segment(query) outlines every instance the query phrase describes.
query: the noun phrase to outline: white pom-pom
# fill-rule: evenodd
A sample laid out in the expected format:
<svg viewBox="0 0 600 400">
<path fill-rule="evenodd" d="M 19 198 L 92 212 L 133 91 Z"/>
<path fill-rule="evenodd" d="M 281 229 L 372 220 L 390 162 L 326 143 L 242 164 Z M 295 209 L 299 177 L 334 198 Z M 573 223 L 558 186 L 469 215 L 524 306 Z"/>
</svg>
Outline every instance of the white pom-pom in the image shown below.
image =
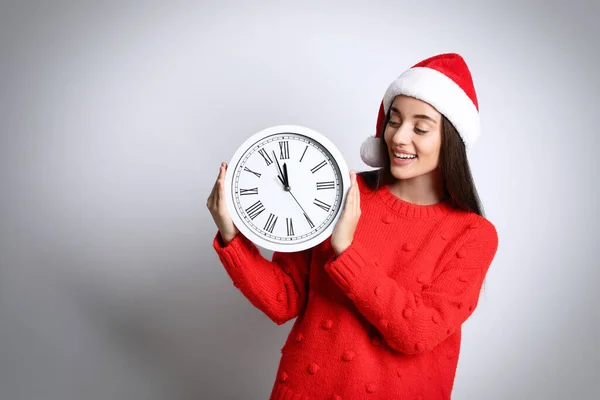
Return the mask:
<svg viewBox="0 0 600 400">
<path fill-rule="evenodd" d="M 382 153 L 382 147 L 381 140 L 383 139 L 372 137 L 369 137 L 362 143 L 360 151 L 362 161 L 369 166 L 374 168 L 383 166 L 384 160 L 384 156 Z"/>
</svg>

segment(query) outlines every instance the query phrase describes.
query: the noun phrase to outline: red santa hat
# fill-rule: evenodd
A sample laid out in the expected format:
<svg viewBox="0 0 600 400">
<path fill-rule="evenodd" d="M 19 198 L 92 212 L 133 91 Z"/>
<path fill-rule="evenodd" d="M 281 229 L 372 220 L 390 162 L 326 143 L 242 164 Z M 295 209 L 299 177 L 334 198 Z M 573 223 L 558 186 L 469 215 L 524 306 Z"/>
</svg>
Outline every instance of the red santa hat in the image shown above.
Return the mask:
<svg viewBox="0 0 600 400">
<path fill-rule="evenodd" d="M 480 134 L 480 123 L 478 102 L 471 74 L 465 61 L 460 55 L 453 53 L 445 53 L 428 58 L 416 64 L 403 73 L 388 86 L 380 106 L 376 128 L 376 134 L 366 139 L 361 146 L 361 160 L 371 167 L 381 167 L 385 159 L 382 150 L 381 141 L 387 114 L 395 96 L 402 95 L 413 97 L 426 102 L 435 108 L 449 120 L 457 130 L 467 150 L 471 147 Z"/>
</svg>

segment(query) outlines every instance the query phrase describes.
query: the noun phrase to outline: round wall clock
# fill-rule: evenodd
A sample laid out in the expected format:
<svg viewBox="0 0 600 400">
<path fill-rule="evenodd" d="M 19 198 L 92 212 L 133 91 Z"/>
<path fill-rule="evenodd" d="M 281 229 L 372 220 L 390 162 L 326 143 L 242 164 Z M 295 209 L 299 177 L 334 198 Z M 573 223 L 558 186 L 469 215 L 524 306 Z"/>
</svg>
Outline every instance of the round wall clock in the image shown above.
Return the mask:
<svg viewBox="0 0 600 400">
<path fill-rule="evenodd" d="M 268 128 L 252 135 L 237 149 L 229 163 L 225 178 L 226 204 L 234 224 L 242 234 L 255 244 L 266 249 L 282 252 L 293 252 L 308 249 L 322 242 L 331 235 L 342 210 L 350 183 L 347 165 L 341 154 L 331 141 L 321 134 L 308 128 L 294 125 L 281 125 Z"/>
</svg>

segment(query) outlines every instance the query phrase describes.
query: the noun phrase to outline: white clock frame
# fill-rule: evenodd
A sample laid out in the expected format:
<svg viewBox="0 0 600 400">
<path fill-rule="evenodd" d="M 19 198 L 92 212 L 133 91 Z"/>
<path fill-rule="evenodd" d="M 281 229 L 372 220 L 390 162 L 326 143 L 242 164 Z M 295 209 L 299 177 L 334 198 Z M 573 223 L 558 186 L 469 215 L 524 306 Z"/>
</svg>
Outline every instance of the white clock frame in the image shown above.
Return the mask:
<svg viewBox="0 0 600 400">
<path fill-rule="evenodd" d="M 225 177 L 225 185 L 226 205 L 233 222 L 240 232 L 251 241 L 264 249 L 281 252 L 298 252 L 314 247 L 330 237 L 343 210 L 350 185 L 349 171 L 346 162 L 338 149 L 327 137 L 312 129 L 303 126 L 293 125 L 276 125 L 262 130 L 252 135 L 241 144 L 235 152 L 229 162 Z M 239 214 L 235 204 L 235 193 L 233 189 L 234 179 L 238 166 L 246 153 L 252 149 L 256 143 L 261 142 L 273 135 L 284 135 L 286 134 L 303 136 L 326 150 L 331 157 L 332 162 L 336 164 L 340 174 L 340 203 L 335 214 L 327 226 L 303 241 L 274 241 L 262 236 L 247 225 Z"/>
</svg>

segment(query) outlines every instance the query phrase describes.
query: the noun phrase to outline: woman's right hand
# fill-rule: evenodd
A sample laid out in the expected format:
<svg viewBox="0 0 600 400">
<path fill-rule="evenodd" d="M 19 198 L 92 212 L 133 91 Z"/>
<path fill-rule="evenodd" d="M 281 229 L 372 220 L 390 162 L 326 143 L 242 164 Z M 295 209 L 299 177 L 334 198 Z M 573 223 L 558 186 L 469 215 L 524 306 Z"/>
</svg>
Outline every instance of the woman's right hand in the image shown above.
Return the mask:
<svg viewBox="0 0 600 400">
<path fill-rule="evenodd" d="M 225 192 L 224 188 L 225 174 L 227 168 L 227 164 L 223 162 L 220 167 L 218 177 L 214 185 L 211 193 L 207 200 L 207 206 L 226 246 L 229 242 L 240 232 L 235 226 L 228 212 L 225 200 Z"/>
</svg>

